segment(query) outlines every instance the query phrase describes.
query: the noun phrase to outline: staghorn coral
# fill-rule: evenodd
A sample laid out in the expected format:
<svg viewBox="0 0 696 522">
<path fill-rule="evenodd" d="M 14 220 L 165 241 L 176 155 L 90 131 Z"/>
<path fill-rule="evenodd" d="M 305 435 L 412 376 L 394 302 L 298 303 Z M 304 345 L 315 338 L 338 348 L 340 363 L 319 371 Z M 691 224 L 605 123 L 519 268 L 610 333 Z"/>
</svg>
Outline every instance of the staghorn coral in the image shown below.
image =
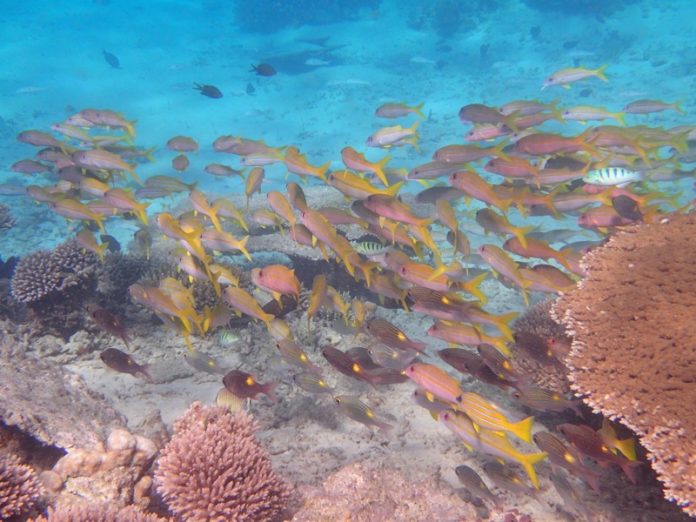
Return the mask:
<svg viewBox="0 0 696 522">
<path fill-rule="evenodd" d="M 696 256 L 696 214 L 674 216 L 659 223 L 628 228 L 614 235 L 606 245 L 587 254 L 582 260 L 588 275 L 576 289 L 561 297 L 553 307 L 553 315 L 565 324 L 574 338 L 571 352 L 566 361 L 572 388 L 585 396 L 585 402 L 608 417 L 618 418 L 638 434 L 660 479 L 665 484 L 665 497 L 677 501 L 689 515 L 696 515 L 696 422 L 693 409 L 696 402 L 696 324 L 693 319 L 696 297 L 691 291 L 696 281 L 696 266 L 693 261 Z"/>
<path fill-rule="evenodd" d="M 31 510 L 37 503 L 41 494 L 41 487 L 32 468 L 22 464 L 16 456 L 12 455 L 0 456 L 0 520 L 6 520 L 23 514 Z"/>
<path fill-rule="evenodd" d="M 12 215 L 11 216 L 10 209 L 6 205 L 0 204 L 0 231 L 9 229 L 15 225 L 16 221 Z"/>
<path fill-rule="evenodd" d="M 47 515 L 37 518 L 32 522 L 162 522 L 169 520 L 150 513 L 146 513 L 132 506 L 120 509 L 107 503 L 95 504 L 79 503 L 81 504 L 62 504 L 55 508 L 49 508 Z"/>
<path fill-rule="evenodd" d="M 175 423 L 173 437 L 162 451 L 155 474 L 155 481 L 158 490 L 175 515 L 188 521 L 268 521 L 277 519 L 287 504 L 289 496 L 288 488 L 273 471 L 266 452 L 255 439 L 256 422 L 244 411 L 231 414 L 226 407 L 207 407 L 195 402 L 180 420 Z"/>
</svg>

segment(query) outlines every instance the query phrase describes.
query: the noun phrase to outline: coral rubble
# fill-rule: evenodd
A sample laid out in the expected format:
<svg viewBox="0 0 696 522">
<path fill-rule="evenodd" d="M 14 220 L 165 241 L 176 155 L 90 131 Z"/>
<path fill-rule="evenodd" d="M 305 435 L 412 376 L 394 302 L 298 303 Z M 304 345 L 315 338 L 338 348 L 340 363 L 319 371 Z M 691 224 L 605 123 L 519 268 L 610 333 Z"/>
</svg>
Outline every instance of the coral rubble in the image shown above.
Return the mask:
<svg viewBox="0 0 696 522">
<path fill-rule="evenodd" d="M 692 262 L 696 256 L 696 214 L 666 218 L 659 223 L 629 228 L 618 233 L 604 246 L 589 253 L 582 261 L 589 275 L 577 288 L 560 298 L 552 309 L 555 317 L 564 323 L 574 338 L 571 352 L 566 361 L 572 388 L 585 396 L 585 402 L 608 417 L 618 418 L 638 434 L 665 489 L 665 495 L 679 503 L 688 514 L 696 515 L 696 422 L 692 409 L 696 401 L 696 324 L 693 319 L 696 298 L 692 291 L 696 277 L 696 265 Z"/>
<path fill-rule="evenodd" d="M 266 452 L 253 436 L 257 424 L 243 410 L 232 415 L 226 407 L 206 407 L 199 403 L 194 403 L 183 417 L 175 423 L 173 437 L 161 452 L 155 473 L 155 482 L 159 491 L 174 514 L 183 519 L 190 521 L 227 520 L 248 521 L 269 521 L 277 519 L 286 506 L 289 499 L 288 488 L 274 472 Z"/>
</svg>

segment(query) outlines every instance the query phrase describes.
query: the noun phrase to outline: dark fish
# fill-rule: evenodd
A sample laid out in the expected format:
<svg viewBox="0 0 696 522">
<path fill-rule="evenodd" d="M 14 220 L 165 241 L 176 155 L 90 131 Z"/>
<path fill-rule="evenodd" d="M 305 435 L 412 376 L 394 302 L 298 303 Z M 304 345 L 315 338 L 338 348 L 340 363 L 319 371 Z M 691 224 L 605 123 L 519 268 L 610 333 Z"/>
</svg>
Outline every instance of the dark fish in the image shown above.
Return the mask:
<svg viewBox="0 0 696 522">
<path fill-rule="evenodd" d="M 275 75 L 277 72 L 273 66 L 269 64 L 265 63 L 260 63 L 262 64 L 254 65 L 252 64 L 249 72 L 254 72 L 258 75 L 267 77 Z"/>
<path fill-rule="evenodd" d="M 371 364 L 367 370 L 359 360 L 369 356 L 369 353 L 362 354 L 362 350 L 354 350 L 352 355 L 329 345 L 325 345 L 322 349 L 322 354 L 333 367 L 342 374 L 364 381 L 374 386 L 378 384 L 391 384 L 403 382 L 408 379 L 400 371 L 377 367 L 370 360 Z"/>
<path fill-rule="evenodd" d="M 530 488 L 513 470 L 497 461 L 488 461 L 483 466 L 483 470 L 490 479 L 494 482 L 495 486 L 504 491 L 508 491 L 517 494 L 534 495 L 534 489 Z"/>
<path fill-rule="evenodd" d="M 251 374 L 238 370 L 232 370 L 227 373 L 223 379 L 224 386 L 237 397 L 255 399 L 259 393 L 264 393 L 271 401 L 276 402 L 277 400 L 274 390 L 277 385 L 276 381 L 264 384 L 258 383 Z"/>
<path fill-rule="evenodd" d="M 112 236 L 107 234 L 101 234 L 100 237 L 101 242 L 107 244 L 107 250 L 111 252 L 121 252 L 121 246 L 119 242 Z"/>
<path fill-rule="evenodd" d="M 121 69 L 120 62 L 119 58 L 117 56 L 110 52 L 103 50 L 102 53 L 105 60 L 111 67 L 117 69 Z"/>
<path fill-rule="evenodd" d="M 479 355 L 464 349 L 458 348 L 448 348 L 439 351 L 438 356 L 444 361 L 454 368 L 463 373 L 468 373 L 478 380 L 482 382 L 503 388 L 508 387 L 513 387 L 514 383 L 498 376 L 493 371 Z"/>
<path fill-rule="evenodd" d="M 208 97 L 217 99 L 223 97 L 222 92 L 216 87 L 212 85 L 201 85 L 197 83 L 194 83 L 194 89 L 199 90 L 201 94 Z"/>
<path fill-rule="evenodd" d="M 247 83 L 246 88 L 246 93 L 249 95 L 253 95 L 255 94 L 255 90 L 254 86 L 250 83 Z"/>
<path fill-rule="evenodd" d="M 493 372 L 497 376 L 507 381 L 512 382 L 517 386 L 524 382 L 524 378 L 513 366 L 511 360 L 504 355 L 498 350 L 492 346 L 487 344 L 482 344 L 477 347 L 477 351 L 486 364 Z"/>
<path fill-rule="evenodd" d="M 465 465 L 460 465 L 455 468 L 455 473 L 461 482 L 466 488 L 477 496 L 485 498 L 490 501 L 496 506 L 500 505 L 500 499 L 493 494 L 475 470 Z"/>
<path fill-rule="evenodd" d="M 549 346 L 547 340 L 536 334 L 529 332 L 520 331 L 514 333 L 515 342 L 515 346 L 523 351 L 535 360 L 545 365 L 560 364 L 554 353 Z"/>
<path fill-rule="evenodd" d="M 583 464 L 578 450 L 573 447 L 566 446 L 564 442 L 550 432 L 540 431 L 533 435 L 533 440 L 540 449 L 548 454 L 548 459 L 553 465 L 564 468 L 573 475 L 581 477 L 595 492 L 599 492 L 599 474 L 589 467 Z"/>
<path fill-rule="evenodd" d="M 135 377 L 139 374 L 143 375 L 147 380 L 152 382 L 152 378 L 148 372 L 148 365 L 140 365 L 136 363 L 130 355 L 117 349 L 110 348 L 101 352 L 100 355 L 101 360 L 110 368 L 121 373 L 127 373 Z"/>
<path fill-rule="evenodd" d="M 626 195 L 619 195 L 619 196 L 612 198 L 612 205 L 614 209 L 621 217 L 635 221 L 642 221 L 643 216 L 639 208 L 638 202 Z"/>
<path fill-rule="evenodd" d="M 109 311 L 94 304 L 88 304 L 86 308 L 93 320 L 103 329 L 112 335 L 123 340 L 124 344 L 128 347 L 128 336 L 124 325 L 120 317 Z"/>
<path fill-rule="evenodd" d="M 565 423 L 557 426 L 558 431 L 562 433 L 567 440 L 579 451 L 602 464 L 607 464 L 612 463 L 619 466 L 633 484 L 636 484 L 638 479 L 637 473 L 641 463 L 637 461 L 631 461 L 622 455 L 618 455 L 612 452 L 604 443 L 602 437 L 589 426 L 585 425 L 578 425 Z"/>
</svg>

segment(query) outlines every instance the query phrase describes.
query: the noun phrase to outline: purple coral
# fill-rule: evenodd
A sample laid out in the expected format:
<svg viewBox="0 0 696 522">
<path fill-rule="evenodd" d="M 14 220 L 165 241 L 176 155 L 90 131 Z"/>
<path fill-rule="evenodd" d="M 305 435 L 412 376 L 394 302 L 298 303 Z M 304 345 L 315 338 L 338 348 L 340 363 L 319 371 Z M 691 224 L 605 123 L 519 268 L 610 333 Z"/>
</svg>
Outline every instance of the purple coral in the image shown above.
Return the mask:
<svg viewBox="0 0 696 522">
<path fill-rule="evenodd" d="M 90 252 L 86 251 L 74 241 L 69 241 L 60 245 L 54 251 L 38 251 L 22 258 L 17 265 L 11 284 L 12 294 L 16 300 L 26 303 L 34 303 L 58 297 L 67 292 L 93 285 L 97 262 L 97 256 Z"/>
<path fill-rule="evenodd" d="M 39 499 L 41 492 L 41 487 L 32 468 L 22 464 L 16 456 L 12 455 L 0 456 L 0 520 L 6 520 L 24 514 L 33 508 Z"/>
<path fill-rule="evenodd" d="M 174 427 L 174 436 L 162 451 L 155 475 L 158 490 L 176 516 L 189 521 L 269 521 L 277 519 L 284 509 L 289 498 L 288 487 L 274 472 L 266 452 L 254 437 L 257 426 L 251 417 L 243 411 L 231 414 L 228 409 L 220 407 L 206 407 L 199 403 L 194 403 Z"/>
</svg>

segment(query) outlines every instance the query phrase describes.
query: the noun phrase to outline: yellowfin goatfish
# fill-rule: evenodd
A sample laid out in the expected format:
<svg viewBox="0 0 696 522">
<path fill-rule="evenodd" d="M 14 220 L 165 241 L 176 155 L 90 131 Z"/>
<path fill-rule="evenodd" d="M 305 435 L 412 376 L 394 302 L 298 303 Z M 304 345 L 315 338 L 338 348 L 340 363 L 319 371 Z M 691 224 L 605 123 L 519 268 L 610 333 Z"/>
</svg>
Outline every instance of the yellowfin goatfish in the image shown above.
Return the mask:
<svg viewBox="0 0 696 522">
<path fill-rule="evenodd" d="M 518 451 L 510 442 L 505 435 L 495 431 L 477 430 L 468 416 L 464 413 L 449 410 L 439 413 L 439 420 L 462 440 L 466 446 L 472 450 L 477 451 L 520 464 L 526 471 L 536 490 L 540 485 L 534 468 L 535 464 L 546 458 L 547 454 L 543 452 L 528 454 Z"/>
</svg>

